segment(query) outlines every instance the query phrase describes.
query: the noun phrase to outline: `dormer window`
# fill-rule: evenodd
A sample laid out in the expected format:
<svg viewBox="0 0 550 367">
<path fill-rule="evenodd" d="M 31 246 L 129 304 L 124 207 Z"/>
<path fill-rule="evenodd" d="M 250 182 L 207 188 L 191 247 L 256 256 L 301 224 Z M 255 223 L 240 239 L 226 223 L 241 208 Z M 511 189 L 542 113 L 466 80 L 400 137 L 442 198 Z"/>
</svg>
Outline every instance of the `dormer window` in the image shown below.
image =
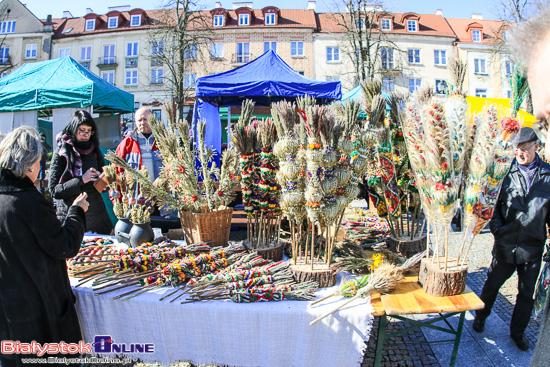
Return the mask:
<svg viewBox="0 0 550 367">
<path fill-rule="evenodd" d="M 276 23 L 276 14 L 274 13 L 269 13 L 265 15 L 265 25 L 275 25 Z"/>
<path fill-rule="evenodd" d="M 108 20 L 108 28 L 117 28 L 118 26 L 118 16 L 114 17 L 109 17 Z"/>
<path fill-rule="evenodd" d="M 95 19 L 86 19 L 85 24 L 85 31 L 94 31 L 95 29 Z"/>
<path fill-rule="evenodd" d="M 417 32 L 418 30 L 418 24 L 416 20 L 407 20 L 407 31 L 410 32 Z"/>
<path fill-rule="evenodd" d="M 238 21 L 239 26 L 246 26 L 250 24 L 250 14 L 239 14 Z"/>
<path fill-rule="evenodd" d="M 381 21 L 381 29 L 385 31 L 391 31 L 392 27 L 392 23 L 390 18 L 383 18 Z"/>
<path fill-rule="evenodd" d="M 365 25 L 365 19 L 361 17 L 356 20 L 356 28 L 360 30 L 364 30 L 366 28 Z"/>
<path fill-rule="evenodd" d="M 134 27 L 137 26 L 141 26 L 141 14 L 137 14 L 135 15 L 131 15 L 131 18 L 130 25 Z"/>
<path fill-rule="evenodd" d="M 475 42 L 481 42 L 482 38 L 482 34 L 481 30 L 473 30 L 471 31 L 472 41 Z"/>
<path fill-rule="evenodd" d="M 216 27 L 223 27 L 224 23 L 224 15 L 214 15 L 213 20 L 213 26 Z"/>
</svg>

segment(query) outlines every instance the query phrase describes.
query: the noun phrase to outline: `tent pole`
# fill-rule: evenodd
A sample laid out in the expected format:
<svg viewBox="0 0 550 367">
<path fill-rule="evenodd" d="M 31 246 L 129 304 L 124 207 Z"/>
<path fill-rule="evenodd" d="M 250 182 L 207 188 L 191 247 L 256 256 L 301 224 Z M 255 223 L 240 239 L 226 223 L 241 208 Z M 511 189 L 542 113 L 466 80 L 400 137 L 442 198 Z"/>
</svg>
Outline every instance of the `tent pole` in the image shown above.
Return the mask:
<svg viewBox="0 0 550 367">
<path fill-rule="evenodd" d="M 228 148 L 232 146 L 231 137 L 231 106 L 228 106 L 227 121 L 227 146 Z"/>
</svg>

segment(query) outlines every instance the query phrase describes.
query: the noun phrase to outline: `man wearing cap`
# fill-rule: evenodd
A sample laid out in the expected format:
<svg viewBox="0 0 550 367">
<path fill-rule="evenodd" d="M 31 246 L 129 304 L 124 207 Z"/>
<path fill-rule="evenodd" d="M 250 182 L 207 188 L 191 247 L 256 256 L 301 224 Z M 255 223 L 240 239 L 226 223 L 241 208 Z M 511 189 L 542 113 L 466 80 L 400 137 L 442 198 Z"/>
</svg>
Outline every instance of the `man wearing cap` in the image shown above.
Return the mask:
<svg viewBox="0 0 550 367">
<path fill-rule="evenodd" d="M 538 155 L 539 140 L 532 128 L 521 128 L 514 140 L 515 158 L 508 173 L 503 182 L 500 194 L 489 226 L 494 236 L 493 258 L 488 273 L 488 277 L 485 283 L 480 297 L 485 304 L 485 308 L 476 312 L 473 327 L 476 332 L 484 331 L 484 325 L 502 285 L 516 270 L 518 274 L 518 293 L 510 327 L 511 337 L 520 350 L 528 350 L 528 343 L 524 337 L 524 332 L 528 324 L 533 306 L 533 294 L 541 263 L 546 237 L 546 226 L 550 221 L 550 166 L 542 161 Z"/>
</svg>

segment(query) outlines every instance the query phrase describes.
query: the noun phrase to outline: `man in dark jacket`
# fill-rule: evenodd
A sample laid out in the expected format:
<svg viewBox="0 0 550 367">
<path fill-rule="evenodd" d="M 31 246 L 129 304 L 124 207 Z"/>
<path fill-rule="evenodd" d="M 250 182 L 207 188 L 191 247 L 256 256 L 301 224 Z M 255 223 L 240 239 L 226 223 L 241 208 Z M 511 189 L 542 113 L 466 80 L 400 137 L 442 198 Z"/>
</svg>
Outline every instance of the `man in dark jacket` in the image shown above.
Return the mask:
<svg viewBox="0 0 550 367">
<path fill-rule="evenodd" d="M 500 288 L 507 279 L 517 270 L 518 276 L 518 293 L 510 327 L 511 336 L 520 350 L 528 350 L 528 343 L 524 337 L 524 332 L 528 324 L 533 306 L 533 294 L 541 263 L 546 237 L 546 227 L 550 222 L 550 166 L 542 161 L 536 152 L 539 146 L 537 136 L 531 128 L 521 128 L 515 139 L 515 159 L 503 182 L 500 194 L 490 225 L 490 229 L 494 236 L 493 258 L 488 273 L 488 277 L 481 294 L 481 298 L 485 304 L 485 308 L 477 312 L 473 325 L 474 331 L 483 332 L 484 324 L 490 312 Z"/>
</svg>

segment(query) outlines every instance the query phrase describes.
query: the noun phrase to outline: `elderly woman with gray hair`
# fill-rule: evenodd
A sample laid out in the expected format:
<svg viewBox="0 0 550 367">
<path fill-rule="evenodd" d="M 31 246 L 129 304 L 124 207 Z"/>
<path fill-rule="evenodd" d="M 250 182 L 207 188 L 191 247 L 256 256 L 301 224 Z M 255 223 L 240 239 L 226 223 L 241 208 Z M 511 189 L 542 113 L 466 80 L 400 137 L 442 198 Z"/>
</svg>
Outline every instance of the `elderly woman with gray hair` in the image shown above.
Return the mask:
<svg viewBox="0 0 550 367">
<path fill-rule="evenodd" d="M 47 343 L 64 341 L 68 343 L 77 342 L 82 339 L 81 332 L 74 304 L 76 299 L 72 293 L 66 269 L 65 260 L 76 255 L 80 247 L 85 228 L 85 213 L 88 208 L 85 192 L 74 200 L 63 223 L 58 220 L 53 206 L 39 193 L 34 184 L 39 173 L 42 148 L 40 136 L 35 129 L 28 127 L 20 127 L 5 136 L 0 143 L 0 340 Z M 21 366 L 21 355 L 0 355 L 0 365 L 5 366 Z"/>
</svg>

